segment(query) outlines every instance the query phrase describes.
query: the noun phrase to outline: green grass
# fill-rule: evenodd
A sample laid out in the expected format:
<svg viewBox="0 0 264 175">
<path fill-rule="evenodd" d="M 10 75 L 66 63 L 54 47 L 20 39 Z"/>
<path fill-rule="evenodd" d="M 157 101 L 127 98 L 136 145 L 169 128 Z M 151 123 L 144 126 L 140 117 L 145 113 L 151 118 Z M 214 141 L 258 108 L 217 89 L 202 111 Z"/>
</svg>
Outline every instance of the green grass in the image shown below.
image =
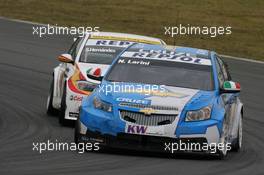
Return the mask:
<svg viewBox="0 0 264 175">
<path fill-rule="evenodd" d="M 203 48 L 216 51 L 222 54 L 245 57 L 255 59 L 264 60 L 264 1 L 262 0 L 205 0 L 107 0 L 42 0 L 0 0 L 0 16 L 26 20 L 37 22 L 62 25 L 65 26 L 99 26 L 101 31 L 107 31 L 124 32 L 149 35 L 162 38 L 169 44 L 173 44 L 175 39 L 175 44 L 179 45 Z M 165 34 L 164 26 L 178 26 L 180 23 L 184 25 L 190 24 L 196 26 L 232 26 L 232 34 L 212 38 L 208 36 L 197 35 L 179 36 L 174 39 Z"/>
</svg>

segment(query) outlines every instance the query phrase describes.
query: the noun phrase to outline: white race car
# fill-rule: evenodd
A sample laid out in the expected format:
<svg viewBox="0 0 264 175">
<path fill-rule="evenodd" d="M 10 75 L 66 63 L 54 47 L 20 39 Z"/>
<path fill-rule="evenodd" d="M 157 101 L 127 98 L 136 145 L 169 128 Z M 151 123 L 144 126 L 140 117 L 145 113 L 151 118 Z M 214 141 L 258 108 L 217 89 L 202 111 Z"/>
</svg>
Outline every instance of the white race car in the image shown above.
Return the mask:
<svg viewBox="0 0 264 175">
<path fill-rule="evenodd" d="M 164 45 L 166 44 L 161 39 L 137 35 L 119 33 L 99 32 L 94 33 L 87 33 L 85 36 L 77 38 L 67 53 L 61 55 L 57 58 L 61 63 L 56 67 L 54 69 L 53 76 L 47 101 L 47 114 L 52 115 L 59 113 L 59 121 L 63 126 L 67 120 L 75 120 L 79 113 L 79 107 L 83 98 L 91 93 L 95 87 L 99 84 L 104 74 L 112 62 L 121 52 L 134 43 L 142 43 Z"/>
</svg>

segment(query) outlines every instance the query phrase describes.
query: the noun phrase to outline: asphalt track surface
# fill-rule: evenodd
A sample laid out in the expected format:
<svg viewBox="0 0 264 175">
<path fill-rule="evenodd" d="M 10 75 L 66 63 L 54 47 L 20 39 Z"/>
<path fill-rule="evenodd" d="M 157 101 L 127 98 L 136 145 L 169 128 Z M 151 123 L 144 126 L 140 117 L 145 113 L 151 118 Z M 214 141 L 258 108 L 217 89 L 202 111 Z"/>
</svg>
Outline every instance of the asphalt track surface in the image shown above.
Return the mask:
<svg viewBox="0 0 264 175">
<path fill-rule="evenodd" d="M 0 24 L 0 122 L 0 174 L 71 174 L 160 174 L 197 175 L 216 174 L 260 175 L 264 174 L 263 164 L 264 150 L 264 101 L 264 64 L 259 64 L 235 60 L 226 60 L 230 67 L 233 79 L 241 83 L 242 87 L 242 92 L 241 96 L 245 106 L 244 123 L 244 143 L 242 151 L 238 153 L 231 152 L 226 160 L 218 160 L 205 157 L 188 155 L 168 155 L 152 154 L 117 150 L 103 153 L 95 153 L 89 152 L 82 154 L 72 151 L 51 151 L 40 154 L 32 149 L 32 142 L 45 142 L 49 139 L 54 141 L 67 142 L 73 142 L 73 127 L 60 127 L 57 117 L 53 117 L 47 116 L 45 111 L 46 99 L 51 79 L 52 70 L 58 63 L 56 56 L 66 51 L 73 39 L 65 36 L 55 36 L 40 38 L 32 34 L 32 25 L 28 24 L 13 22 L 1 19 Z"/>
</svg>

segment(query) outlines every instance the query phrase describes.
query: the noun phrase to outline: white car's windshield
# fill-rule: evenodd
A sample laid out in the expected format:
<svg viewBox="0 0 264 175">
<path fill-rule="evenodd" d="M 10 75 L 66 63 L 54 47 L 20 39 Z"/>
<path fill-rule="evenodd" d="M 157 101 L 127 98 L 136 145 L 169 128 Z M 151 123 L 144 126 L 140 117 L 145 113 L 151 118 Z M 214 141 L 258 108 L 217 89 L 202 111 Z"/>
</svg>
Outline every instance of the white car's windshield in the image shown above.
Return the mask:
<svg viewBox="0 0 264 175">
<path fill-rule="evenodd" d="M 111 64 L 114 59 L 126 48 L 122 47 L 118 47 L 100 46 L 85 46 L 81 54 L 81 56 L 79 62 L 89 63 L 102 64 Z"/>
</svg>

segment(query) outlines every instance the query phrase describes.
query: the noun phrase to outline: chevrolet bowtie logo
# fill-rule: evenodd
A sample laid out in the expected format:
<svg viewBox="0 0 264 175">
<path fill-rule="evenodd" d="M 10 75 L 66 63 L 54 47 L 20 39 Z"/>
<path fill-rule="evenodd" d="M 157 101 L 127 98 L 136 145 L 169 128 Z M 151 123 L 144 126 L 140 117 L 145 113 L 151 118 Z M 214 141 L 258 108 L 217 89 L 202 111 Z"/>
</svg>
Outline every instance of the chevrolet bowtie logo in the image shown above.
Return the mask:
<svg viewBox="0 0 264 175">
<path fill-rule="evenodd" d="M 141 109 L 140 112 L 144 113 L 146 115 L 150 115 L 155 112 L 155 110 L 151 108 L 143 108 L 145 109 Z"/>
</svg>

